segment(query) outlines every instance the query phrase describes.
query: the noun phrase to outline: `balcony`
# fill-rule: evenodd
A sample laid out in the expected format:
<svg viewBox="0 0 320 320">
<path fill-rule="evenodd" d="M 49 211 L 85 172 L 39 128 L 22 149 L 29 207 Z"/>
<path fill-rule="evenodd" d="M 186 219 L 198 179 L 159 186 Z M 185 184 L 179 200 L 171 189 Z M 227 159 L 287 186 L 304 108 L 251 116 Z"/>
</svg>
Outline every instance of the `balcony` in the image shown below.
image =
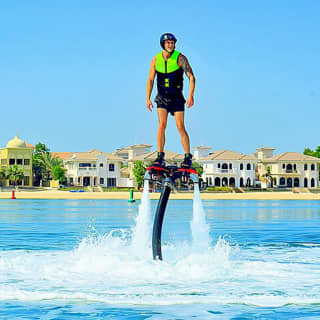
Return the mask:
<svg viewBox="0 0 320 320">
<path fill-rule="evenodd" d="M 285 174 L 299 174 L 301 173 L 297 170 L 291 169 L 284 169 L 280 170 L 280 173 Z"/>
<path fill-rule="evenodd" d="M 79 167 L 78 170 L 79 170 L 78 173 L 79 176 L 92 176 L 97 175 L 97 168 L 95 167 Z"/>
<path fill-rule="evenodd" d="M 218 168 L 215 168 L 211 169 L 204 169 L 204 173 L 207 174 L 236 174 L 237 172 L 237 170 L 235 169 L 224 169 Z"/>
</svg>

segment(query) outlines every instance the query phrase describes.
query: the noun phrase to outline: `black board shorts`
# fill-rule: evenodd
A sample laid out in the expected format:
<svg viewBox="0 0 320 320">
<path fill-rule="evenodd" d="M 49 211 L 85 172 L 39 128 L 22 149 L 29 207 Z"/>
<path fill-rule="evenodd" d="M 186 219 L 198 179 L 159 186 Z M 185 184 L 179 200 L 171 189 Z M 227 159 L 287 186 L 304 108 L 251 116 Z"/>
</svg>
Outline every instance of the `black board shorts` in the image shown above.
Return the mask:
<svg viewBox="0 0 320 320">
<path fill-rule="evenodd" d="M 185 111 L 185 104 L 186 100 L 184 99 L 183 95 L 168 97 L 170 96 L 162 96 L 158 94 L 155 99 L 155 101 L 157 104 L 157 108 L 163 108 L 167 110 L 173 117 L 175 113 L 175 112 L 184 111 Z"/>
</svg>

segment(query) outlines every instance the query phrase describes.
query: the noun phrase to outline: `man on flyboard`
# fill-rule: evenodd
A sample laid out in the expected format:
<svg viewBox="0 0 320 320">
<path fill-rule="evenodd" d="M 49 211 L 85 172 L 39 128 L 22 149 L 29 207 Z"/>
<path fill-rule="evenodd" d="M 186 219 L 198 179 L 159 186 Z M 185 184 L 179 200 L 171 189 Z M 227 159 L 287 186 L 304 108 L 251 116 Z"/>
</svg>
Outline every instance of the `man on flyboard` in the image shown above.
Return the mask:
<svg viewBox="0 0 320 320">
<path fill-rule="evenodd" d="M 152 60 L 149 75 L 147 82 L 147 95 L 146 100 L 147 108 L 152 112 L 153 105 L 150 99 L 153 87 L 155 77 L 157 74 L 157 87 L 158 93 L 155 99 L 157 107 L 159 122 L 159 126 L 157 134 L 157 142 L 158 154 L 156 159 L 152 165 L 158 167 L 165 167 L 165 163 L 164 159 L 165 131 L 167 124 L 168 113 L 174 116 L 177 127 L 181 137 L 181 141 L 185 152 L 184 160 L 181 165 L 181 168 L 188 169 L 192 167 L 192 156 L 190 152 L 190 144 L 189 137 L 184 124 L 184 118 L 185 102 L 187 103 L 187 107 L 190 108 L 194 105 L 194 100 L 195 78 L 191 67 L 186 57 L 175 49 L 175 45 L 177 40 L 173 34 L 169 33 L 164 33 L 160 39 L 160 44 L 163 50 L 156 55 Z M 187 102 L 183 95 L 183 73 L 185 73 L 189 79 L 189 94 Z"/>
</svg>

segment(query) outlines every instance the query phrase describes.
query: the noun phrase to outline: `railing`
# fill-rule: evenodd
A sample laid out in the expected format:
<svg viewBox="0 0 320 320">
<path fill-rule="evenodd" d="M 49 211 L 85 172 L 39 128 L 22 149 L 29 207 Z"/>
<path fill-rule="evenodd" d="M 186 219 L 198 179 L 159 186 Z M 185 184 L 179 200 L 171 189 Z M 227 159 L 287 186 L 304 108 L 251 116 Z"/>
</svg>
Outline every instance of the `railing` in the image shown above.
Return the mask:
<svg viewBox="0 0 320 320">
<path fill-rule="evenodd" d="M 280 172 L 283 173 L 298 173 L 298 171 L 293 169 L 284 169 Z"/>
<path fill-rule="evenodd" d="M 91 171 L 96 170 L 96 167 L 79 167 L 79 170 L 87 170 Z"/>
<path fill-rule="evenodd" d="M 210 170 L 205 168 L 204 173 L 207 174 L 224 173 L 232 174 L 236 174 L 237 172 L 237 170 L 235 169 L 225 169 L 215 168 Z"/>
</svg>

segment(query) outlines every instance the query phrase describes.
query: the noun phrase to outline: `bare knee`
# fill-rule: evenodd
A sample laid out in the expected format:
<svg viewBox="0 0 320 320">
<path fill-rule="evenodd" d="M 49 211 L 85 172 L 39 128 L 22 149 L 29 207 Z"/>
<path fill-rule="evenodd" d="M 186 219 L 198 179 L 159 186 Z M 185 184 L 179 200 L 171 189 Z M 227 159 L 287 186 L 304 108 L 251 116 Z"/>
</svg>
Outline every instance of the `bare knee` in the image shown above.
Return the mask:
<svg viewBox="0 0 320 320">
<path fill-rule="evenodd" d="M 165 132 L 166 128 L 166 123 L 165 122 L 161 122 L 160 121 L 158 130 L 162 132 Z"/>
<path fill-rule="evenodd" d="M 177 128 L 180 134 L 183 135 L 186 133 L 185 126 L 182 124 L 177 124 Z"/>
</svg>

